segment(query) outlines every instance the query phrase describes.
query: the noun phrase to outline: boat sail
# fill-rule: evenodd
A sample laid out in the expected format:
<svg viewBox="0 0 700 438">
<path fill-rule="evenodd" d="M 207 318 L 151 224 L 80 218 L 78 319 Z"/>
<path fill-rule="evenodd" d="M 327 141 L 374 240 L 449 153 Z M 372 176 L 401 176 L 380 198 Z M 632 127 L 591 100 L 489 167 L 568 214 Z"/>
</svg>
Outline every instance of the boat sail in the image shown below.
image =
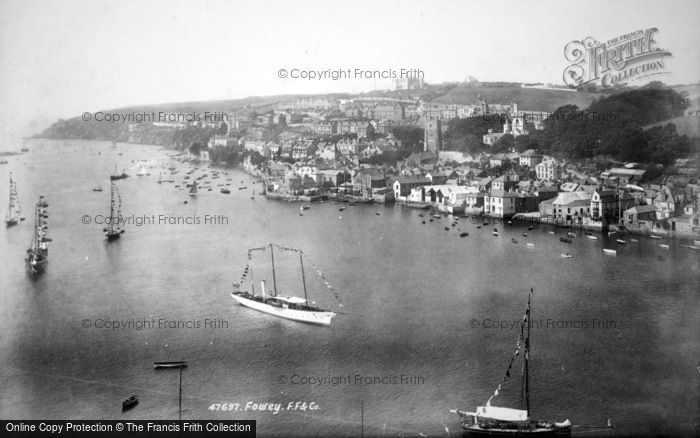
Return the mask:
<svg viewBox="0 0 700 438">
<path fill-rule="evenodd" d="M 144 176 L 147 174 L 147 170 L 145 166 L 146 165 L 141 165 L 138 170 L 136 174 L 138 176 Z"/>
<path fill-rule="evenodd" d="M 35 207 L 35 224 L 31 246 L 27 250 L 27 257 L 25 261 L 27 269 L 30 274 L 36 275 L 43 272 L 48 262 L 48 242 L 52 241 L 47 237 L 48 227 L 47 221 L 48 215 L 45 209 L 48 207 L 48 203 L 44 200 L 43 196 L 40 196 L 39 201 Z"/>
<path fill-rule="evenodd" d="M 237 291 L 231 293 L 232 298 L 240 304 L 253 309 L 276 316 L 296 321 L 327 326 L 331 325 L 331 319 L 336 316 L 335 312 L 319 308 L 310 304 L 306 283 L 303 260 L 305 256 L 301 250 L 290 248 L 284 248 L 273 244 L 265 247 L 250 249 L 248 253 L 249 262 L 245 269 L 240 282 L 234 285 Z M 304 298 L 293 296 L 282 296 L 277 294 L 277 284 L 275 271 L 274 248 L 298 253 L 304 294 Z M 255 294 L 252 264 L 252 251 L 263 251 L 270 250 L 272 265 L 273 290 L 266 292 L 265 281 L 261 281 L 261 290 L 259 294 Z M 240 287 L 248 274 L 250 275 L 251 292 L 241 291 Z M 318 269 L 312 264 L 317 273 L 324 278 Z M 325 281 L 326 286 L 332 290 L 331 286 Z"/>
<path fill-rule="evenodd" d="M 106 241 L 113 241 L 118 239 L 124 231 L 121 227 L 122 220 L 121 215 L 121 197 L 115 183 L 111 181 L 110 200 L 110 212 L 108 226 L 104 229 Z"/>
<path fill-rule="evenodd" d="M 198 189 L 197 182 L 198 181 L 194 180 L 190 187 L 189 194 L 191 196 L 197 196 L 197 193 Z"/>
<path fill-rule="evenodd" d="M 12 179 L 12 175 L 10 172 L 10 192 L 9 203 L 5 221 L 7 227 L 13 226 L 18 224 L 20 220 L 21 208 L 17 191 L 16 182 Z"/>
<path fill-rule="evenodd" d="M 159 172 L 159 177 L 157 181 L 158 184 L 162 184 L 162 172 Z"/>
<path fill-rule="evenodd" d="M 572 425 L 568 419 L 563 422 L 540 421 L 531 419 L 529 415 L 531 410 L 529 377 L 530 373 L 529 366 L 531 350 L 530 333 L 532 317 L 531 310 L 531 303 L 532 289 L 530 290 L 527 306 L 520 329 L 520 334 L 516 344 L 516 348 L 502 382 L 488 400 L 485 405 L 477 407 L 476 412 L 468 412 L 454 411 L 462 417 L 472 417 L 462 421 L 461 426 L 469 436 L 521 436 L 526 435 L 549 436 L 570 436 Z M 521 390 L 521 409 L 491 406 L 492 398 L 497 397 L 510 377 L 511 368 L 516 357 L 520 355 L 521 348 L 523 352 L 523 358 Z"/>
</svg>

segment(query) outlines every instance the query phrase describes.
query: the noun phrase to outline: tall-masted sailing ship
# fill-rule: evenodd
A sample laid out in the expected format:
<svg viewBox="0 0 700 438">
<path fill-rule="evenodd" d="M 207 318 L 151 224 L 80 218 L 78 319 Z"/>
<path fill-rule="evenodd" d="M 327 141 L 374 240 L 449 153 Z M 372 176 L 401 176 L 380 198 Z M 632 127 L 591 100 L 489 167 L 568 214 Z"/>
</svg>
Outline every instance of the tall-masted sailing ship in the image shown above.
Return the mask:
<svg viewBox="0 0 700 438">
<path fill-rule="evenodd" d="M 240 282 L 234 285 L 237 291 L 231 293 L 232 298 L 240 304 L 253 309 L 276 316 L 292 320 L 314 324 L 329 326 L 336 313 L 312 305 L 306 285 L 303 260 L 304 256 L 303 252 L 297 249 L 281 247 L 277 245 L 271 244 L 266 247 L 250 249 L 248 253 L 249 261 Z M 274 250 L 276 246 L 280 250 L 297 252 L 299 256 L 304 297 L 278 295 L 275 268 Z M 261 290 L 257 295 L 254 286 L 252 263 L 252 251 L 265 251 L 269 249 L 272 263 L 272 270 L 273 288 L 270 292 L 266 290 L 265 281 L 261 281 Z M 251 292 L 241 291 L 240 286 L 250 273 Z M 326 286 L 332 290 L 331 286 L 326 282 Z M 317 270 L 318 275 L 323 278 L 322 274 Z"/>
<path fill-rule="evenodd" d="M 12 174 L 10 172 L 10 184 L 9 203 L 5 221 L 7 227 L 13 226 L 18 224 L 20 220 L 21 211 L 21 207 L 19 199 L 17 190 L 16 183 L 12 178 Z"/>
<path fill-rule="evenodd" d="M 42 195 L 39 199 L 35 207 L 35 224 L 31 246 L 27 250 L 27 257 L 25 260 L 27 271 L 34 276 L 43 272 L 48 262 L 48 243 L 52 240 L 47 237 L 48 225 L 47 221 L 48 217 L 46 210 L 48 204 Z"/>
<path fill-rule="evenodd" d="M 531 289 L 525 314 L 522 321 L 520 334 L 516 344 L 516 348 L 502 382 L 488 400 L 485 405 L 477 407 L 476 412 L 452 411 L 457 413 L 462 417 L 472 417 L 462 421 L 461 425 L 467 436 L 528 436 L 532 435 L 541 436 L 570 436 L 572 425 L 568 419 L 562 422 L 543 421 L 531 419 L 529 415 L 531 407 L 530 403 L 529 366 L 531 349 L 530 334 L 532 317 L 531 310 L 531 303 L 532 289 Z M 521 409 L 491 406 L 491 400 L 497 396 L 510 377 L 511 368 L 516 357 L 520 355 L 521 348 L 523 352 L 523 364 L 521 374 Z"/>
<path fill-rule="evenodd" d="M 124 231 L 121 227 L 122 222 L 121 213 L 121 197 L 115 183 L 111 181 L 110 200 L 110 213 L 108 222 L 108 226 L 103 229 L 107 241 L 113 241 L 119 239 L 121 235 Z"/>
</svg>

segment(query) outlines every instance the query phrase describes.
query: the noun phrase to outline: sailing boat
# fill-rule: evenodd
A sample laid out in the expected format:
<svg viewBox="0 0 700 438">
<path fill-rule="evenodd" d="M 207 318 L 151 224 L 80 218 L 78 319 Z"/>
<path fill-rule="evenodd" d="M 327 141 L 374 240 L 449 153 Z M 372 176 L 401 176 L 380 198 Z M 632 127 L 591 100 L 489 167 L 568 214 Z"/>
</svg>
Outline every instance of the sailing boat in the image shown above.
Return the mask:
<svg viewBox="0 0 700 438">
<path fill-rule="evenodd" d="M 121 227 L 122 218 L 121 217 L 121 198 L 117 187 L 115 183 L 111 181 L 110 206 L 110 211 L 108 227 L 103 229 L 107 241 L 113 241 L 119 239 L 121 235 L 124 231 Z"/>
<path fill-rule="evenodd" d="M 110 175 L 110 179 L 112 180 L 116 180 L 123 179 L 127 178 L 128 176 L 124 171 L 120 174 L 117 174 L 117 167 L 115 164 L 115 170 L 114 174 Z"/>
<path fill-rule="evenodd" d="M 139 169 L 136 174 L 138 176 L 144 176 L 147 174 L 147 170 L 145 166 L 143 165 L 142 164 L 139 168 Z"/>
<path fill-rule="evenodd" d="M 529 365 L 531 352 L 530 335 L 532 317 L 531 312 L 531 303 L 532 289 L 531 289 L 526 310 L 521 327 L 520 335 L 516 344 L 516 349 L 509 365 L 502 383 L 497 388 L 494 393 L 488 400 L 484 406 L 477 407 L 476 412 L 464 412 L 456 411 L 461 417 L 468 416 L 473 420 L 464 420 L 461 424 L 462 428 L 471 436 L 519 436 L 526 435 L 549 436 L 568 436 L 571 432 L 571 424 L 568 419 L 563 422 L 555 422 L 534 420 L 529 417 L 530 409 Z M 521 394 L 521 409 L 491 406 L 491 400 L 498 395 L 503 386 L 507 383 L 513 362 L 520 353 L 521 347 L 524 351 L 523 358 Z"/>
<path fill-rule="evenodd" d="M 49 218 L 45 210 L 46 206 L 48 205 L 41 195 L 39 201 L 35 207 L 35 224 L 31 246 L 27 250 L 27 257 L 25 261 L 28 272 L 34 276 L 43 272 L 48 262 L 48 250 L 47 243 L 51 241 L 46 235 L 48 228 L 45 219 Z"/>
<path fill-rule="evenodd" d="M 157 181 L 158 184 L 162 184 L 162 172 L 159 172 L 159 177 Z"/>
<path fill-rule="evenodd" d="M 197 182 L 198 181 L 194 180 L 190 187 L 189 195 L 195 197 L 193 196 L 197 196 L 197 191 L 198 189 Z"/>
<path fill-rule="evenodd" d="M 231 293 L 232 298 L 242 305 L 269 314 L 296 321 L 329 326 L 336 313 L 310 305 L 304 272 L 303 257 L 303 252 L 296 249 L 284 248 L 271 244 L 267 247 L 251 249 L 248 253 L 249 263 L 244 272 L 243 277 L 250 271 L 251 277 L 251 292 L 237 290 Z M 292 296 L 288 297 L 279 295 L 277 293 L 274 258 L 274 247 L 284 250 L 298 252 L 304 293 L 304 298 Z M 257 296 L 255 292 L 252 273 L 252 251 L 266 251 L 269 247 L 272 263 L 273 290 L 266 293 L 265 280 L 261 281 L 261 291 Z M 240 283 L 234 286 L 240 289 Z"/>
<path fill-rule="evenodd" d="M 10 172 L 10 195 L 8 209 L 5 221 L 7 227 L 13 226 L 18 224 L 20 220 L 21 208 L 19 200 L 15 181 L 12 179 L 12 175 Z"/>
</svg>

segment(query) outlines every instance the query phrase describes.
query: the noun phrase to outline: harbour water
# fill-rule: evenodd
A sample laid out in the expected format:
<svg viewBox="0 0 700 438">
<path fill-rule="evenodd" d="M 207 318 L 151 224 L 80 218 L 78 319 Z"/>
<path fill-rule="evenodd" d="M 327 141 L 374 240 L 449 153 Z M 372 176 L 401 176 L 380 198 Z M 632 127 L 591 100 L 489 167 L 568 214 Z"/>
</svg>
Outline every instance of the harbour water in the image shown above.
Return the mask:
<svg viewBox="0 0 700 438">
<path fill-rule="evenodd" d="M 171 183 L 157 184 L 159 170 L 170 152 L 151 146 L 119 144 L 115 150 L 106 142 L 31 140 L 28 154 L 13 157 L 0 170 L 0 193 L 8 194 L 8 171 L 14 174 L 27 220 L 14 228 L 0 228 L 0 419 L 178 419 L 178 371 L 153 371 L 154 360 L 188 360 L 189 366 L 183 373 L 183 419 L 257 419 L 259 436 L 394 436 L 455 436 L 460 420 L 449 409 L 471 410 L 485 402 L 502 379 L 519 332 L 518 325 L 531 287 L 534 291 L 532 319 L 542 325 L 533 329 L 531 364 L 531 416 L 561 421 L 568 418 L 576 425 L 601 426 L 611 417 L 615 435 L 693 435 L 700 405 L 699 341 L 700 254 L 674 243 L 643 238 L 620 246 L 613 235 L 591 240 L 580 234 L 569 244 L 558 241 L 568 230 L 544 226 L 493 224 L 479 228 L 467 218 L 452 227 L 452 216 L 431 221 L 427 213 L 391 205 L 357 205 L 339 211 L 340 204 L 315 203 L 300 216 L 298 204 L 250 197 L 262 187 L 239 170 L 229 170 L 230 195 L 200 188 L 197 198 L 188 197 L 181 170 Z M 306 273 L 311 299 L 340 312 L 328 328 L 279 319 L 236 305 L 229 295 L 247 263 L 247 249 L 271 243 L 302 249 L 342 297 L 341 308 L 309 265 Z M 109 177 L 116 165 L 132 176 L 119 182 L 123 217 L 199 218 L 200 223 L 127 225 L 122 239 L 108 244 L 95 217 L 109 212 Z M 50 261 L 44 275 L 32 281 L 24 271 L 24 253 L 31 239 L 31 207 L 41 193 L 49 202 Z M 494 404 L 518 408 L 518 370 Z M 290 291 L 300 276 L 280 254 L 279 287 Z M 247 402 L 282 404 L 279 412 L 245 410 Z M 136 159 L 152 162 L 151 176 L 136 177 Z M 122 414 L 121 401 L 137 393 L 141 403 L 134 409 Z M 167 320 L 164 327 L 137 327 L 138 321 Z M 95 328 L 103 321 L 122 321 L 127 328 Z M 603 248 L 617 249 L 617 256 L 604 255 Z"/>
</svg>

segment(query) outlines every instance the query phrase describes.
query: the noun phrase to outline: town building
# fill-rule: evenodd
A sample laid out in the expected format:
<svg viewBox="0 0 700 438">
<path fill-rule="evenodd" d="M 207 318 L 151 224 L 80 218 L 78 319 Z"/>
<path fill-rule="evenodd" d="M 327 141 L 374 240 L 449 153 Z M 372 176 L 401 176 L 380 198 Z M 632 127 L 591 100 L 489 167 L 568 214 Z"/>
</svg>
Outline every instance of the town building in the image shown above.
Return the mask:
<svg viewBox="0 0 700 438">
<path fill-rule="evenodd" d="M 529 149 L 519 155 L 519 165 L 521 166 L 535 168 L 542 160 L 542 155 L 537 153 L 534 149 Z"/>
<path fill-rule="evenodd" d="M 426 121 L 424 129 L 424 151 L 431 151 L 436 153 L 442 149 L 442 130 L 441 121 L 437 119 Z"/>
<path fill-rule="evenodd" d="M 548 160 L 544 160 L 535 165 L 535 170 L 538 180 L 543 181 L 556 181 L 561 179 L 561 172 L 560 167 L 554 159 L 550 159 Z"/>
</svg>

